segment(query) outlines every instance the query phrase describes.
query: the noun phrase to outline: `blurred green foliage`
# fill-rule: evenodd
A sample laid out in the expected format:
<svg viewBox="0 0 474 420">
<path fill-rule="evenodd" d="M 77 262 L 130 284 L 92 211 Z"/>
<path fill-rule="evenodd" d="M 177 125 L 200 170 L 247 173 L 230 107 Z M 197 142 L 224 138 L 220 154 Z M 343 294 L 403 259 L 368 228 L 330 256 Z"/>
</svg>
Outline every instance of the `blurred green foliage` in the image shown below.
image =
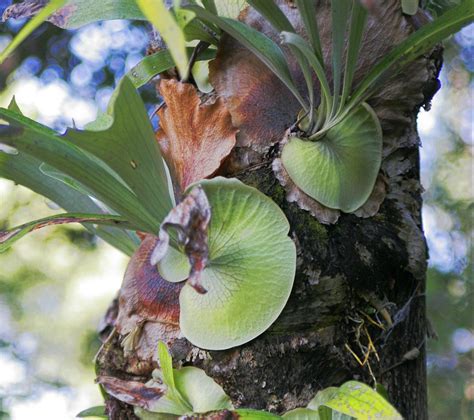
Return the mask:
<svg viewBox="0 0 474 420">
<path fill-rule="evenodd" d="M 435 122 L 426 135 L 422 137 L 425 151 L 425 207 L 424 216 L 430 250 L 430 263 L 427 293 L 429 319 L 439 338 L 428 342 L 429 406 L 432 419 L 446 419 L 451 418 L 470 419 L 474 417 L 474 319 L 473 302 L 474 282 L 472 237 L 473 233 L 472 215 L 474 207 L 473 196 L 473 174 L 472 163 L 473 145 L 472 94 L 474 65 L 473 54 L 474 29 L 472 25 L 455 36 L 454 42 L 448 44 L 445 51 L 445 63 L 442 75 L 442 87 L 432 111 Z"/>
</svg>

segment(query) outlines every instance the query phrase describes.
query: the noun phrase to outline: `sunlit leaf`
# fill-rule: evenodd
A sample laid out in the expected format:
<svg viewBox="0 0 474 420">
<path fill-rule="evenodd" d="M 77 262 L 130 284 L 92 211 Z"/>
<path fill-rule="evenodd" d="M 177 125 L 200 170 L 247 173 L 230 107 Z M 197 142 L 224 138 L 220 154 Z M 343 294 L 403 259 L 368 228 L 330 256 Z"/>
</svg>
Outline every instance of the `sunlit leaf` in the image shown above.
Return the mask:
<svg viewBox="0 0 474 420">
<path fill-rule="evenodd" d="M 188 75 L 188 60 L 185 35 L 182 29 L 176 21 L 173 15 L 166 7 L 162 0 L 136 0 L 138 5 L 148 19 L 156 28 L 167 45 L 171 55 L 179 71 L 181 78 L 186 79 Z"/>
<path fill-rule="evenodd" d="M 102 116 L 100 125 L 92 123 L 86 126 L 86 130 L 68 130 L 65 135 L 68 140 L 100 159 L 121 177 L 135 194 L 139 203 L 152 215 L 155 221 L 155 233 L 160 223 L 172 207 L 172 202 L 169 192 L 167 175 L 158 145 L 156 143 L 154 132 L 146 111 L 143 101 L 129 79 L 125 77 L 119 83 L 109 104 L 107 112 L 108 120 Z"/>
<path fill-rule="evenodd" d="M 214 420 L 228 420 L 230 415 L 239 420 L 263 420 L 280 419 L 283 417 L 264 411 L 249 409 L 242 409 L 232 410 L 227 409 L 220 411 L 213 411 L 212 413 L 208 413 L 210 418 Z M 142 409 L 138 407 L 135 407 L 135 414 L 142 420 L 179 420 L 180 417 L 176 415 L 163 413 L 156 413 Z M 195 415 L 197 419 L 202 417 L 202 413 L 189 413 L 189 416 Z"/>
<path fill-rule="evenodd" d="M 280 48 L 272 40 L 256 30 L 236 20 L 228 18 L 216 16 L 204 9 L 196 6 L 189 6 L 188 8 L 196 13 L 199 18 L 205 21 L 208 21 L 216 25 L 226 32 L 259 57 L 260 60 L 276 75 L 295 96 L 305 109 L 307 107 L 305 103 L 293 81 L 285 58 Z"/>
<path fill-rule="evenodd" d="M 195 19 L 196 15 L 192 11 L 175 6 L 174 15 L 178 24 L 183 31 L 186 41 L 191 42 L 196 40 L 203 41 L 211 45 L 217 46 L 219 42 L 217 34 L 213 33 L 215 28 L 211 28 L 198 19 Z"/>
<path fill-rule="evenodd" d="M 280 419 L 281 417 L 277 415 L 267 412 L 258 410 L 248 409 L 238 409 L 234 412 L 239 415 L 239 420 L 241 419 L 254 420 L 261 420 Z"/>
<path fill-rule="evenodd" d="M 176 388 L 173 372 L 173 368 L 172 359 L 167 347 L 166 344 L 160 341 L 158 344 L 158 357 L 160 368 L 162 374 L 163 382 L 168 388 L 174 391 Z"/>
<path fill-rule="evenodd" d="M 318 392 L 314 398 L 310 401 L 307 407 L 308 408 L 317 412 L 319 416 L 319 420 L 352 420 L 352 417 L 333 410 L 325 405 L 324 404 L 335 396 L 338 391 L 338 387 L 328 387 Z"/>
<path fill-rule="evenodd" d="M 84 410 L 77 414 L 76 417 L 81 418 L 88 418 L 92 417 L 99 418 L 108 418 L 108 417 L 105 412 L 105 406 L 95 406 Z"/>
<path fill-rule="evenodd" d="M 136 89 L 149 82 L 152 78 L 161 73 L 175 66 L 169 50 L 162 50 L 145 57 L 128 72 L 127 76 L 132 82 Z"/>
<path fill-rule="evenodd" d="M 178 369 L 173 369 L 171 356 L 165 344 L 161 342 L 158 345 L 158 351 L 160 366 L 160 371 L 163 382 L 167 387 L 166 391 L 163 397 L 151 404 L 148 409 L 152 412 L 158 412 L 179 415 L 190 413 L 203 413 L 207 412 L 233 408 L 229 398 L 220 386 L 202 370 L 195 367 L 185 367 Z"/>
<path fill-rule="evenodd" d="M 402 420 L 402 417 L 396 410 L 384 397 L 368 386 L 362 383 L 355 381 L 349 381 L 342 385 L 331 399 L 324 404 L 324 405 L 348 416 L 370 420 L 380 419 L 389 420 Z"/>
<path fill-rule="evenodd" d="M 231 18 L 237 18 L 242 10 L 246 7 L 246 0 L 218 0 L 216 4 L 217 13 L 219 16 Z"/>
<path fill-rule="evenodd" d="M 173 414 L 184 414 L 192 411 L 192 406 L 181 393 L 177 386 L 175 375 L 172 363 L 172 359 L 167 347 L 161 340 L 158 344 L 158 356 L 160 367 L 160 371 L 163 383 L 165 384 L 167 388 L 164 396 L 149 407 L 151 411 L 163 412 Z"/>
<path fill-rule="evenodd" d="M 25 25 L 15 37 L 12 42 L 8 44 L 6 48 L 0 53 L 0 64 L 2 64 L 9 55 L 41 24 L 54 12 L 64 4 L 66 0 L 50 0 L 48 4 Z M 6 16 L 4 13 L 4 18 Z"/>
<path fill-rule="evenodd" d="M 114 210 L 136 224 L 137 229 L 145 231 L 149 229 L 154 230 L 156 226 L 153 218 L 137 201 L 136 197 L 123 182 L 112 173 L 105 165 L 53 131 L 25 117 L 4 109 L 0 109 L 0 116 L 9 122 L 11 126 L 5 126 L 2 138 L 2 142 L 14 147 L 26 154 L 32 155 L 50 165 L 81 182 L 85 187 L 94 192 L 94 196 Z"/>
<path fill-rule="evenodd" d="M 183 30 L 193 21 L 196 16 L 193 12 L 185 9 L 180 9 L 181 0 L 177 0 L 173 2 L 173 13 L 176 21 Z M 166 2 L 166 0 L 163 1 Z"/>
<path fill-rule="evenodd" d="M 139 88 L 149 82 L 154 77 L 163 72 L 167 71 L 175 66 L 174 62 L 168 50 L 163 50 L 145 57 L 128 72 L 126 76 L 131 80 L 135 88 Z M 197 59 L 198 63 L 202 60 L 209 60 L 215 58 L 216 50 L 208 49 L 198 55 Z M 192 49 L 188 47 L 188 54 L 192 54 Z"/>
<path fill-rule="evenodd" d="M 193 413 L 203 413 L 213 411 L 228 409 L 233 409 L 230 399 L 219 385 L 201 369 L 194 367 L 183 367 L 174 371 L 176 386 L 178 390 L 184 398 L 192 407 Z"/>
<path fill-rule="evenodd" d="M 209 80 L 209 60 L 207 61 L 200 61 L 195 63 L 192 68 L 192 73 L 194 81 L 196 85 L 200 92 L 206 93 L 210 93 L 214 89 Z"/>
<path fill-rule="evenodd" d="M 333 398 L 336 393 L 338 389 L 337 387 L 329 387 L 322 390 L 318 391 L 314 398 L 309 402 L 307 408 L 314 410 L 317 410 L 328 401 L 332 398 Z"/>
<path fill-rule="evenodd" d="M 43 196 L 55 203 L 65 210 L 70 212 L 93 213 L 100 213 L 101 209 L 91 198 L 69 187 L 64 183 L 46 175 L 40 168 L 43 165 L 41 161 L 29 155 L 22 153 L 15 155 L 10 155 L 0 152 L 0 177 L 6 178 L 26 187 Z M 106 227 L 99 227 L 95 228 L 90 225 L 85 225 L 91 232 L 97 234 L 109 243 L 128 255 L 132 255 L 138 246 L 139 241 L 135 233 L 116 228 Z"/>
<path fill-rule="evenodd" d="M 215 178 L 199 182 L 208 197 L 212 212 L 208 233 L 209 261 L 201 276 L 201 283 L 208 292 L 204 294 L 197 293 L 190 285 L 185 285 L 180 294 L 180 326 L 185 337 L 195 345 L 204 349 L 220 350 L 240 345 L 251 340 L 265 331 L 276 319 L 283 309 L 289 297 L 293 284 L 296 260 L 295 245 L 288 236 L 289 225 L 283 213 L 275 203 L 257 190 L 234 179 Z"/>
<path fill-rule="evenodd" d="M 178 420 L 179 416 L 171 414 L 160 413 L 156 413 L 145 410 L 139 407 L 134 407 L 134 414 L 141 420 Z"/>
<path fill-rule="evenodd" d="M 100 117 L 84 131 L 69 129 L 63 137 L 50 129 L 10 110 L 0 109 L 0 116 L 11 125 L 2 127 L 3 132 L 2 142 L 38 159 L 80 182 L 96 198 L 134 224 L 138 230 L 156 232 L 163 216 L 172 208 L 172 200 L 169 194 L 168 181 L 158 146 L 154 139 L 154 133 L 143 103 L 128 79 L 123 79 L 113 97 L 109 112 Z"/>
<path fill-rule="evenodd" d="M 120 216 L 98 214 L 80 213 L 66 213 L 64 214 L 54 215 L 27 223 L 10 229 L 6 231 L 0 231 L 0 253 L 5 251 L 17 241 L 27 234 L 33 231 L 47 226 L 70 223 L 87 223 L 102 224 L 112 226 L 118 226 L 127 229 L 133 229 L 133 226 Z"/>
<path fill-rule="evenodd" d="M 374 186 L 380 167 L 382 155 L 382 132 L 376 115 L 368 105 L 364 104 L 315 142 L 291 137 L 288 143 L 284 146 L 281 158 L 284 166 L 293 182 L 308 195 L 327 207 L 349 212 L 356 210 L 368 199 Z"/>
<path fill-rule="evenodd" d="M 67 175 L 53 167 L 44 163 L 39 166 L 41 173 L 47 176 L 55 179 L 61 182 L 69 187 L 74 190 L 89 197 L 91 193 L 80 183 L 75 179 Z"/>
<path fill-rule="evenodd" d="M 203 0 L 201 3 L 206 10 L 216 16 L 227 17 L 237 19 L 240 13 L 247 5 L 245 0 L 218 0 L 217 2 L 214 0 Z M 206 24 L 208 28 L 220 35 L 220 29 L 215 25 L 207 20 Z"/>
</svg>

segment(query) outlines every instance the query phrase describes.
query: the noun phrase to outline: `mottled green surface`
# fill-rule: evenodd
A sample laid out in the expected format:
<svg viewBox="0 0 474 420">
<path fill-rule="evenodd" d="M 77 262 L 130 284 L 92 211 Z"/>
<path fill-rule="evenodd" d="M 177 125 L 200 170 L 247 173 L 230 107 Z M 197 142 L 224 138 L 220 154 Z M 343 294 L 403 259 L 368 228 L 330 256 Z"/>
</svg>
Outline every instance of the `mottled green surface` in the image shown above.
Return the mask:
<svg viewBox="0 0 474 420">
<path fill-rule="evenodd" d="M 290 137 L 288 143 L 284 146 L 281 157 L 283 165 L 294 183 L 308 195 L 327 207 L 349 212 L 354 211 L 365 203 L 372 191 L 380 166 L 382 158 L 382 132 L 376 115 L 368 105 L 363 104 L 344 120 L 330 130 L 321 138 L 314 142 Z"/>
<path fill-rule="evenodd" d="M 285 216 L 278 206 L 262 193 L 234 179 L 215 178 L 217 179 L 201 182 L 210 204 L 212 213 L 209 228 L 209 262 L 202 274 L 202 284 L 208 292 L 201 295 L 188 285 L 183 288 L 180 297 L 180 326 L 185 337 L 195 345 L 202 348 L 213 350 L 219 350 L 237 346 L 247 342 L 264 332 L 277 318 L 283 309 L 289 297 L 293 284 L 296 266 L 296 252 L 294 242 L 288 237 L 289 225 Z"/>
</svg>

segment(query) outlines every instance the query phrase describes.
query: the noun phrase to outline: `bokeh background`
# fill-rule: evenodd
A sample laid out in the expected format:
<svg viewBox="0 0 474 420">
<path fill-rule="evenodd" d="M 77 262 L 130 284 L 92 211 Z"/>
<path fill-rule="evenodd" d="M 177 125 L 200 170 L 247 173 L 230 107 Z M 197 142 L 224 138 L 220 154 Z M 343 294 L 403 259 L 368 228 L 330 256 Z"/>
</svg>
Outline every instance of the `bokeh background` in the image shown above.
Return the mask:
<svg viewBox="0 0 474 420">
<path fill-rule="evenodd" d="M 27 420 L 71 420 L 81 410 L 101 403 L 100 393 L 94 383 L 93 358 L 99 346 L 96 331 L 101 316 L 119 288 L 128 258 L 77 226 L 61 226 L 42 230 L 28 236 L 0 257 L 0 419 Z M 421 139 L 422 180 L 425 190 L 423 216 L 430 253 L 427 296 L 430 321 L 439 338 L 428 342 L 429 406 L 431 419 L 474 419 L 474 336 L 472 243 L 473 177 L 472 169 L 473 137 L 472 101 L 474 62 L 474 25 L 470 25 L 446 43 L 445 62 L 441 76 L 442 88 L 433 101 L 431 111 L 420 111 L 418 123 Z M 144 55 L 149 34 L 146 26 L 123 21 L 112 21 L 87 26 L 76 31 L 62 31 L 48 24 L 42 25 L 0 69 L 0 106 L 7 106 L 13 95 L 25 114 L 58 130 L 74 125 L 82 127 L 105 109 L 117 81 Z M 58 212 L 53 203 L 12 182 L 0 179 L 0 230 Z M 12 20 L 0 25 L 0 51 L 23 25 L 25 20 Z M 153 87 L 141 90 L 151 110 L 154 98 Z M 434 2 L 434 13 L 441 13 L 446 3 Z M 12 2 L 0 0 L 0 13 Z"/>
</svg>

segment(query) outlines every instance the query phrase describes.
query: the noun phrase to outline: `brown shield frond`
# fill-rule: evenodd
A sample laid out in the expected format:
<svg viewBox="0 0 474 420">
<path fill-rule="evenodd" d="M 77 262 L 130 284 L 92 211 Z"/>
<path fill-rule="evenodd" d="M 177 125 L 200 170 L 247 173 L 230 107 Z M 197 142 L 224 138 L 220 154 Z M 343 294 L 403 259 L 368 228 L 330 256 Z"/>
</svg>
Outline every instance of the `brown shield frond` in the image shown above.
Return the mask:
<svg viewBox="0 0 474 420">
<path fill-rule="evenodd" d="M 223 159 L 228 156 L 235 144 L 237 130 L 232 124 L 230 115 L 222 99 L 217 99 L 214 103 L 202 104 L 194 86 L 171 79 L 169 80 L 161 80 L 159 87 L 160 92 L 166 104 L 159 112 L 161 129 L 156 133 L 163 155 L 178 186 L 182 192 L 192 183 L 210 176 L 218 169 Z"/>
<path fill-rule="evenodd" d="M 119 297 L 119 311 L 116 323 L 117 332 L 125 337 L 122 343 L 125 351 L 136 351 L 141 360 L 149 360 L 156 359 L 156 345 L 159 340 L 169 342 L 180 337 L 179 318 L 179 295 L 184 283 L 172 283 L 165 280 L 160 276 L 156 266 L 150 263 L 150 256 L 157 243 L 158 239 L 155 235 L 147 235 L 129 263 Z"/>
</svg>

